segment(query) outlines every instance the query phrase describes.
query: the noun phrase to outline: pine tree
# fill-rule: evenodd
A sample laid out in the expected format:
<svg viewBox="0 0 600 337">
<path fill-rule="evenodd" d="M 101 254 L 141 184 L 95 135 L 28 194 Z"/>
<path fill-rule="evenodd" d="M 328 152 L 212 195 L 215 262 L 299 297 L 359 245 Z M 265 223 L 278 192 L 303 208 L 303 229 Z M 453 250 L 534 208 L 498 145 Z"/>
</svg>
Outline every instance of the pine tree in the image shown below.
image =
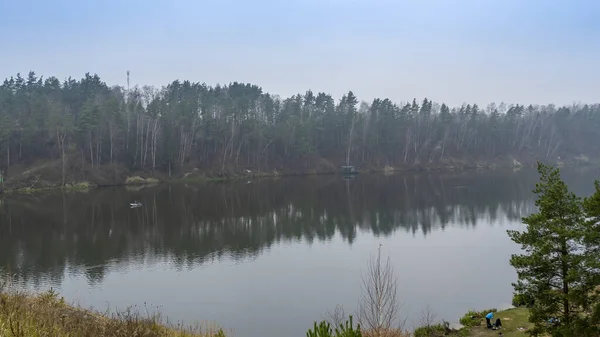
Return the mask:
<svg viewBox="0 0 600 337">
<path fill-rule="evenodd" d="M 588 227 L 584 241 L 585 248 L 589 258 L 585 261 L 587 269 L 598 271 L 600 270 L 600 181 L 595 181 L 595 193 L 591 196 L 585 199 L 583 205 L 586 217 Z M 586 281 L 586 286 L 585 291 L 588 296 L 581 305 L 586 314 L 583 321 L 578 323 L 580 335 L 587 335 L 600 336 L 600 273 L 588 273 Z"/>
<path fill-rule="evenodd" d="M 589 307 L 591 298 L 591 292 L 598 275 L 598 268 L 589 268 L 597 255 L 584 244 L 592 239 L 593 226 L 586 219 L 582 200 L 570 191 L 561 177 L 558 169 L 539 163 L 538 168 L 541 177 L 534 190 L 538 197 L 535 204 L 539 208 L 538 212 L 522 219 L 527 228 L 524 232 L 509 230 L 508 234 L 514 242 L 522 245 L 524 253 L 511 256 L 510 263 L 517 270 L 518 282 L 513 285 L 517 293 L 526 294 L 536 301 L 530 310 L 530 320 L 535 326 L 530 332 L 531 336 L 550 332 L 551 336 L 586 336 L 590 323 Z M 558 318 L 559 324 L 548 324 L 550 318 Z"/>
</svg>

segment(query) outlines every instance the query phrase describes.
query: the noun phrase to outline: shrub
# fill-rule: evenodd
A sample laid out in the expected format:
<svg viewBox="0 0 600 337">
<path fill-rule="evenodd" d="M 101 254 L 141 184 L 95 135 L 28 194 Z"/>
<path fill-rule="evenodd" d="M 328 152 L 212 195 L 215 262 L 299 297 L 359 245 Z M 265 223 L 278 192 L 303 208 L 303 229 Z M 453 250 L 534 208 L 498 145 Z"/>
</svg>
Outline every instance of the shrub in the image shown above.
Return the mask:
<svg viewBox="0 0 600 337">
<path fill-rule="evenodd" d="M 432 337 L 445 336 L 446 331 L 444 327 L 444 326 L 440 323 L 429 326 L 425 326 L 415 329 L 414 334 L 415 337 Z"/>
<path fill-rule="evenodd" d="M 131 177 L 127 177 L 125 181 L 126 186 L 127 185 L 136 185 L 153 184 L 157 184 L 161 182 L 158 179 L 154 178 L 149 178 L 145 179 L 139 176 L 133 176 Z"/>
<path fill-rule="evenodd" d="M 361 331 L 360 328 L 360 324 L 359 326 L 358 324 L 356 329 L 354 329 L 353 324 L 353 318 L 351 315 L 348 322 L 347 320 L 344 325 L 340 324 L 339 328 L 335 328 L 335 337 L 362 337 Z"/>
<path fill-rule="evenodd" d="M 85 191 L 89 190 L 92 186 L 89 182 L 78 182 L 70 184 L 65 184 L 62 188 L 63 190 L 74 191 Z"/>
<path fill-rule="evenodd" d="M 475 311 L 471 310 L 468 312 L 459 320 L 460 324 L 461 324 L 467 327 L 477 326 L 480 325 L 485 316 L 486 315 L 490 312 L 494 312 L 498 311 L 494 308 L 490 309 L 489 309 L 481 311 Z"/>
<path fill-rule="evenodd" d="M 315 321 L 314 326 L 314 330 L 310 329 L 309 329 L 307 333 L 307 337 L 331 337 L 332 335 L 332 331 L 331 327 L 329 323 L 325 321 L 323 321 L 318 324 Z"/>
<path fill-rule="evenodd" d="M 512 305 L 516 307 L 518 307 L 524 305 L 529 306 L 533 303 L 533 299 L 531 295 L 519 293 L 515 293 L 513 296 L 512 301 Z"/>
<path fill-rule="evenodd" d="M 400 329 L 384 329 L 386 330 L 374 331 L 362 331 L 362 335 L 365 337 L 411 337 L 412 335 L 408 332 L 404 331 Z"/>
<path fill-rule="evenodd" d="M 307 333 L 307 337 L 362 337 L 359 324 L 355 329 L 353 325 L 353 319 L 351 315 L 348 322 L 347 320 L 344 324 L 341 324 L 336 328 L 334 333 L 330 325 L 327 321 L 323 321 L 318 324 L 315 321 L 313 329 L 309 329 Z"/>
</svg>

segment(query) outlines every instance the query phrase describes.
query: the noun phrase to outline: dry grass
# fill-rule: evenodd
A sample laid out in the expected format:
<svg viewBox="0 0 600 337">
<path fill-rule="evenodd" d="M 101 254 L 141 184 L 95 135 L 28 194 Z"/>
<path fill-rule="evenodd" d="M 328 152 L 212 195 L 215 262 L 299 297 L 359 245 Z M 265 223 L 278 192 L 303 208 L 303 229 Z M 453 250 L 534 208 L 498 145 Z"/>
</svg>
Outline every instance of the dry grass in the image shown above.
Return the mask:
<svg viewBox="0 0 600 337">
<path fill-rule="evenodd" d="M 362 336 L 365 337 L 411 337 L 412 335 L 410 332 L 404 331 L 400 329 L 383 329 L 377 332 L 372 330 L 368 330 L 362 331 Z"/>
<path fill-rule="evenodd" d="M 136 185 L 153 184 L 157 184 L 161 182 L 158 179 L 154 178 L 147 178 L 145 179 L 139 176 L 133 176 L 131 177 L 127 177 L 125 181 L 126 186 L 127 185 Z"/>
<path fill-rule="evenodd" d="M 392 166 L 386 165 L 383 169 L 383 171 L 385 175 L 389 175 L 393 174 L 395 170 Z"/>
<path fill-rule="evenodd" d="M 67 184 L 61 188 L 64 190 L 73 191 L 87 191 L 93 187 L 89 182 L 76 182 L 74 183 Z"/>
<path fill-rule="evenodd" d="M 103 336 L 110 337 L 225 337 L 223 330 L 216 328 L 209 328 L 204 330 L 199 327 L 185 327 L 181 325 L 168 325 L 163 323 L 159 315 L 142 315 L 131 310 L 127 310 L 118 314 L 108 315 L 75 307 L 66 303 L 63 298 L 59 298 L 54 292 L 35 295 L 11 291 L 7 293 L 5 283 L 0 283 L 0 336 L 7 337 L 70 337 L 74 336 L 89 337 Z"/>
</svg>

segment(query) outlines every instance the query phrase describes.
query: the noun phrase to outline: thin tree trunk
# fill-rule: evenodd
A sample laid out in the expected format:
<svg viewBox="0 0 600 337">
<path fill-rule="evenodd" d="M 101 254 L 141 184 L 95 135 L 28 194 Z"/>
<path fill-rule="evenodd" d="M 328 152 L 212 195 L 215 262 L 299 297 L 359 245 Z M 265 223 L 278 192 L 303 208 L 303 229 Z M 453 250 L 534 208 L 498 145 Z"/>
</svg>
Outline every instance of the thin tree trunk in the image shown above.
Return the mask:
<svg viewBox="0 0 600 337">
<path fill-rule="evenodd" d="M 147 160 L 147 156 L 148 148 L 150 141 L 150 136 L 149 138 L 150 132 L 150 125 L 151 121 L 149 118 L 148 121 L 146 133 L 146 138 L 144 143 L 145 145 L 144 153 L 143 158 L 143 162 L 142 167 L 144 168 Z"/>
<path fill-rule="evenodd" d="M 109 121 L 108 125 L 109 131 L 109 164 L 113 165 L 113 157 L 114 137 L 113 130 L 114 126 Z"/>
<path fill-rule="evenodd" d="M 352 139 L 355 123 L 356 118 L 356 114 L 354 114 L 352 120 L 352 122 L 349 134 L 347 149 L 346 160 L 346 165 L 349 165 L 350 153 L 352 145 Z"/>
<path fill-rule="evenodd" d="M 568 297 L 569 293 L 569 285 L 567 280 L 569 269 L 566 259 L 569 253 L 567 247 L 567 243 L 564 238 L 561 244 L 562 268 L 563 292 L 563 303 L 564 317 L 565 321 L 564 323 L 566 327 L 570 327 L 570 305 Z"/>
<path fill-rule="evenodd" d="M 65 168 L 66 164 L 65 145 L 65 139 L 66 135 L 65 134 L 61 135 L 60 134 L 58 130 L 57 129 L 56 133 L 60 151 L 61 153 L 61 160 L 62 164 L 61 177 L 62 186 L 66 185 L 65 184 Z"/>
<path fill-rule="evenodd" d="M 239 157 L 241 150 L 243 142 L 242 138 L 240 141 L 239 147 L 238 145 L 238 149 L 237 151 L 235 160 L 236 166 L 239 165 Z"/>
<path fill-rule="evenodd" d="M 90 155 L 91 165 L 93 169 L 94 166 L 94 158 L 93 151 L 92 134 L 90 130 L 88 133 L 88 141 L 89 145 Z"/>
</svg>

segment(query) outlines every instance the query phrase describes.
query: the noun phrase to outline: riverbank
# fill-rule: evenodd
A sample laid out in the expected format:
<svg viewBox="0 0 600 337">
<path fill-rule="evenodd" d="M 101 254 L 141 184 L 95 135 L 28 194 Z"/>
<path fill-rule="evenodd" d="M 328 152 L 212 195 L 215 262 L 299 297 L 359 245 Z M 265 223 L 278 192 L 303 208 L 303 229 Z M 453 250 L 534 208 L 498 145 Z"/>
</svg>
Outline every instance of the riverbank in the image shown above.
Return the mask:
<svg viewBox="0 0 600 337">
<path fill-rule="evenodd" d="M 215 327 L 202 327 L 198 326 L 188 327 L 168 324 L 162 320 L 159 314 L 150 315 L 150 314 L 143 315 L 133 310 L 128 310 L 112 315 L 105 314 L 72 306 L 54 292 L 48 292 L 36 295 L 13 292 L 0 292 L 0 336 L 11 337 L 50 336 L 57 337 L 80 336 L 135 337 L 224 337 L 228 335 L 222 329 Z"/>
<path fill-rule="evenodd" d="M 491 309 L 480 311 L 468 311 L 460 320 L 460 324 L 451 324 L 447 326 L 441 323 L 427 325 L 417 328 L 414 333 L 414 337 L 439 337 L 444 336 L 467 337 L 497 337 L 501 331 L 503 337 L 523 337 L 528 336 L 527 331 L 532 325 L 528 322 L 529 312 L 525 306 L 498 311 Z M 485 320 L 485 315 L 491 311 L 494 312 L 494 320 L 500 318 L 503 326 L 498 330 L 488 329 Z M 457 330 L 457 326 L 461 329 Z"/>
<path fill-rule="evenodd" d="M 54 336 L 58 337 L 77 336 L 138 337 L 222 337 L 231 336 L 232 332 L 213 326 L 201 326 L 186 327 L 182 325 L 171 325 L 162 320 L 159 313 L 143 315 L 131 309 L 111 315 L 73 306 L 67 303 L 54 292 L 50 291 L 45 293 L 35 295 L 15 292 L 0 292 L 0 336 L 15 337 L 38 336 Z M 506 337 L 527 337 L 527 330 L 531 325 L 528 321 L 528 309 L 524 307 L 519 307 L 496 312 L 494 317 L 502 320 L 502 328 L 498 330 L 486 329 L 484 316 L 489 310 L 478 312 L 468 312 L 460 321 L 465 327 L 460 330 L 451 332 L 442 324 L 435 324 L 418 328 L 414 332 L 414 337 L 430 337 L 445 336 L 468 337 L 488 337 L 497 336 L 500 331 Z M 406 336 L 398 332 L 398 336 Z"/>
<path fill-rule="evenodd" d="M 30 167 L 12 167 L 9 176 L 5 179 L 4 192 L 9 193 L 23 193 L 27 194 L 41 191 L 61 189 L 67 191 L 86 191 L 96 187 L 119 186 L 142 186 L 155 185 L 159 183 L 196 183 L 217 182 L 263 178 L 272 178 L 292 176 L 302 176 L 336 174 L 341 174 L 340 168 L 330 163 L 310 169 L 279 169 L 256 171 L 251 168 L 227 168 L 223 171 L 191 167 L 182 168 L 179 173 L 168 174 L 160 171 L 132 171 L 122 166 L 116 165 L 106 165 L 91 167 L 83 165 L 77 168 L 72 167 L 63 178 L 62 171 L 62 163 L 55 161 L 39 163 Z M 455 172 L 475 170 L 518 170 L 535 166 L 536 161 L 527 161 L 521 162 L 513 158 L 504 158 L 491 161 L 468 161 L 450 160 L 432 165 L 412 165 L 392 166 L 388 165 L 380 166 L 373 165 L 357 166 L 357 170 L 361 173 L 375 173 L 388 174 L 414 172 Z M 589 160 L 585 161 L 580 161 L 555 162 L 556 166 L 590 168 L 598 167 L 598 163 Z"/>
<path fill-rule="evenodd" d="M 113 314 L 98 312 L 92 309 L 85 309 L 68 303 L 53 290 L 38 294 L 15 291 L 9 288 L 6 282 L 0 284 L 0 336 L 12 337 L 47 336 L 65 337 L 71 336 L 142 337 L 224 337 L 233 335 L 233 331 L 224 330 L 214 324 L 187 326 L 181 324 L 173 325 L 162 319 L 159 312 L 149 313 L 148 307 L 144 309 L 145 314 L 141 314 L 135 307 Z M 498 311 L 491 309 L 480 311 L 469 311 L 459 320 L 460 324 L 452 324 L 428 322 L 426 316 L 420 320 L 422 325 L 412 333 L 396 330 L 389 336 L 439 337 L 444 336 L 467 337 L 488 337 L 497 336 L 500 331 L 506 337 L 525 337 L 532 324 L 528 322 L 529 312 L 525 306 Z M 489 311 L 494 311 L 494 319 L 500 318 L 503 327 L 499 330 L 486 329 L 485 316 Z M 363 331 L 363 335 L 370 336 L 369 331 Z"/>
<path fill-rule="evenodd" d="M 467 328 L 469 332 L 468 337 L 497 337 L 500 331 L 504 337 L 523 337 L 528 336 L 527 331 L 533 325 L 528 321 L 529 315 L 529 310 L 525 307 L 518 307 L 496 312 L 493 319 L 500 318 L 503 327 L 499 331 L 495 330 L 487 329 L 484 316 L 487 312 L 481 312 L 479 317 L 474 325 Z M 464 316 L 470 317 L 469 313 Z"/>
</svg>

